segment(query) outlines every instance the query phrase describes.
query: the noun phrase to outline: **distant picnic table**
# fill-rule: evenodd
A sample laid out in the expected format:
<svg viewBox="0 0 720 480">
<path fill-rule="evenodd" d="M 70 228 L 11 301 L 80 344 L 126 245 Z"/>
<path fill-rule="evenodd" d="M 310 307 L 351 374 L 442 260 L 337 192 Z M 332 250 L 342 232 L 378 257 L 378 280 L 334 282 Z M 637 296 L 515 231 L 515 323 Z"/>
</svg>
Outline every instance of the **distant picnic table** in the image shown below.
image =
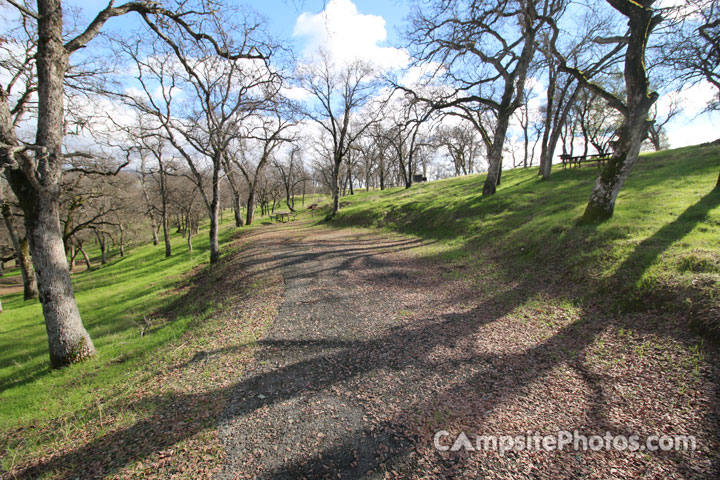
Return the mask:
<svg viewBox="0 0 720 480">
<path fill-rule="evenodd" d="M 271 221 L 274 217 L 278 222 L 282 222 L 284 223 L 290 221 L 292 215 L 292 219 L 294 220 L 296 216 L 296 213 L 291 212 L 287 211 L 280 211 L 282 212 L 277 212 L 273 215 L 270 215 Z"/>
<path fill-rule="evenodd" d="M 559 156 L 562 162 L 563 169 L 568 168 L 579 168 L 584 163 L 592 163 L 597 162 L 598 168 L 604 165 L 605 161 L 611 158 L 612 152 L 607 153 L 601 153 L 585 155 L 577 155 L 563 154 Z"/>
</svg>

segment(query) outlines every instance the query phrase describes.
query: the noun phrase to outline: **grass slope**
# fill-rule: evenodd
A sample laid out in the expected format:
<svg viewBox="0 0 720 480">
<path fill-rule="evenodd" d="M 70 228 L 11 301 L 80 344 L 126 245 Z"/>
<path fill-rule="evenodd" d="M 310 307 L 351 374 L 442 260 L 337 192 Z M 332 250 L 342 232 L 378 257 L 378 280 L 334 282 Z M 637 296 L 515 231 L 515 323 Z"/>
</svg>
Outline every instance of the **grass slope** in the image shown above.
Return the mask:
<svg viewBox="0 0 720 480">
<path fill-rule="evenodd" d="M 532 277 L 540 271 L 554 270 L 557 281 L 577 285 L 584 295 L 602 294 L 619 308 L 636 310 L 664 304 L 668 308 L 695 309 L 697 324 L 717 330 L 719 281 L 720 277 L 720 191 L 713 190 L 720 166 L 720 146 L 704 145 L 642 155 L 618 198 L 614 218 L 598 226 L 577 225 L 599 170 L 592 167 L 555 171 L 549 181 L 540 181 L 535 168 L 505 171 L 496 195 L 484 198 L 481 194 L 485 175 L 474 175 L 415 185 L 411 188 L 364 192 L 342 199 L 346 204 L 333 223 L 339 226 L 377 227 L 421 237 L 433 242 L 429 249 L 459 265 L 485 261 L 489 257 L 478 252 L 488 252 L 503 271 L 497 273 L 509 279 L 515 276 Z"/>
<path fill-rule="evenodd" d="M 19 468 L 41 465 L 46 461 L 49 469 L 72 471 L 93 465 L 92 460 L 67 452 L 94 451 L 87 445 L 102 444 L 111 432 L 127 430 L 129 436 L 133 436 L 130 425 L 143 425 L 142 436 L 153 440 L 153 429 L 163 423 L 154 418 L 172 396 L 185 389 L 192 393 L 180 398 L 204 398 L 202 391 L 216 389 L 219 376 L 226 380 L 242 370 L 238 358 L 248 356 L 271 314 L 255 313 L 251 319 L 237 313 L 239 302 L 250 289 L 268 299 L 276 295 L 276 279 L 263 283 L 263 288 L 248 287 L 238 279 L 237 267 L 231 267 L 240 246 L 232 242 L 236 229 L 231 225 L 232 215 L 227 214 L 219 236 L 224 261 L 208 268 L 209 244 L 206 225 L 193 239 L 194 253 L 188 253 L 186 238 L 176 234 L 172 237 L 173 255 L 165 259 L 163 246 L 144 245 L 129 249 L 125 258 L 113 257 L 108 264 L 72 275 L 77 300 L 84 324 L 94 341 L 98 355 L 89 361 L 60 370 L 49 370 L 47 339 L 39 301 L 23 301 L 21 293 L 2 296 L 4 311 L 0 317 L 0 470 L 16 476 Z M 215 393 L 210 400 L 203 400 L 202 412 L 193 419 L 214 425 L 213 409 L 225 405 L 220 395 Z M 229 352 L 202 363 L 202 372 L 185 373 L 198 367 L 184 363 L 198 351 L 222 351 L 227 348 Z M 185 437 L 190 438 L 207 426 L 187 423 Z M 123 454 L 142 458 L 142 446 L 134 446 Z M 235 369 L 220 368 L 211 364 L 232 361 Z M 225 342 L 248 346 L 245 350 L 230 350 Z M 19 475 L 38 478 L 41 470 Z M 204 438 L 199 441 L 206 448 L 211 441 Z M 225 315 L 232 302 L 233 315 Z M 271 311 L 266 300 L 262 308 Z M 188 378 L 178 380 L 178 374 Z M 97 469 L 107 471 L 107 465 Z"/>
</svg>

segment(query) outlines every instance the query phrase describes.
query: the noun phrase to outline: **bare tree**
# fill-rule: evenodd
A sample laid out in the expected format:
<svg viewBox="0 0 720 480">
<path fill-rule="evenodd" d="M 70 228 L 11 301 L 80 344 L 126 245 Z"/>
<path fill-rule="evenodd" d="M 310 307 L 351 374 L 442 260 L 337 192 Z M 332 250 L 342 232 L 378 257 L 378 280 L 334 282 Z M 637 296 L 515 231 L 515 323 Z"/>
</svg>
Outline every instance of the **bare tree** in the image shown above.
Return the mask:
<svg viewBox="0 0 720 480">
<path fill-rule="evenodd" d="M 482 143 L 474 126 L 468 122 L 463 122 L 452 126 L 446 125 L 439 128 L 434 138 L 436 146 L 445 148 L 452 159 L 455 176 L 474 174 L 479 163 L 480 157 L 479 149 Z"/>
<path fill-rule="evenodd" d="M 501 0 L 473 0 L 458 2 L 443 0 L 434 0 L 416 8 L 412 15 L 412 30 L 408 35 L 421 62 L 436 62 L 444 68 L 443 79 L 453 87 L 451 91 L 427 100 L 437 109 L 457 109 L 478 128 L 488 149 L 488 173 L 483 189 L 483 195 L 494 194 L 500 179 L 504 144 L 512 115 L 522 102 L 528 71 L 536 49 L 537 34 L 547 19 L 563 6 L 563 1 Z M 488 115 L 493 118 L 487 123 Z"/>
<path fill-rule="evenodd" d="M 386 107 L 387 114 L 384 123 L 388 123 L 385 134 L 386 142 L 393 150 L 399 173 L 406 188 L 411 188 L 413 181 L 413 176 L 416 172 L 418 156 L 421 149 L 429 145 L 427 132 L 422 128 L 427 122 L 434 110 L 425 102 L 419 101 L 411 94 L 406 93 L 398 99 L 395 95 L 391 96 Z"/>
<path fill-rule="evenodd" d="M 646 49 L 648 37 L 662 20 L 662 16 L 651 7 L 655 0 L 607 0 L 608 4 L 627 19 L 627 31 L 620 35 L 594 38 L 598 46 L 605 45 L 609 48 L 596 63 L 589 68 L 569 65 L 565 56 L 556 48 L 556 42 L 559 32 L 555 23 L 552 44 L 554 52 L 560 63 L 560 70 L 570 74 L 586 88 L 601 97 L 608 105 L 622 115 L 623 121 L 619 131 L 613 155 L 606 164 L 596 182 L 583 216 L 584 222 L 598 222 L 612 217 L 617 196 L 636 161 L 643 141 L 647 136 L 649 124 L 647 119 L 649 110 L 658 98 L 658 94 L 650 89 L 645 63 Z M 624 93 L 615 93 L 592 81 L 586 72 L 590 70 L 598 71 L 597 65 L 611 61 L 618 56 L 623 59 Z"/>
<path fill-rule="evenodd" d="M 277 148 L 285 142 L 289 141 L 291 137 L 285 135 L 288 129 L 293 126 L 293 121 L 282 102 L 277 98 L 272 103 L 273 111 L 263 112 L 258 112 L 254 122 L 248 122 L 247 131 L 244 135 L 245 142 L 241 144 L 241 149 L 235 154 L 230 154 L 229 159 L 242 173 L 246 180 L 248 187 L 248 195 L 246 209 L 246 224 L 250 225 L 253 221 L 256 203 L 256 196 L 259 181 L 263 178 L 263 173 Z M 249 159 L 253 154 L 257 156 L 256 161 Z M 263 113 L 270 113 L 264 116 Z"/>
<path fill-rule="evenodd" d="M 333 204 L 327 219 L 334 217 L 339 209 L 340 185 L 340 168 L 346 156 L 357 140 L 374 122 L 373 115 L 366 115 L 364 120 L 352 123 L 353 117 L 359 110 L 367 105 L 375 92 L 375 73 L 372 67 L 366 63 L 358 60 L 346 65 L 336 65 L 327 53 L 322 53 L 316 63 L 302 65 L 298 72 L 301 85 L 313 98 L 312 106 L 305 114 L 326 133 L 331 145 L 330 151 L 332 163 L 332 169 L 330 181 Z"/>
<path fill-rule="evenodd" d="M 168 142 L 186 162 L 208 211 L 210 222 L 210 263 L 219 261 L 220 251 L 218 236 L 220 208 L 220 184 L 223 168 L 227 164 L 232 144 L 241 137 L 241 123 L 276 95 L 281 85 L 281 78 L 261 59 L 230 59 L 212 55 L 214 48 L 188 40 L 180 28 L 168 32 L 152 27 L 163 42 L 156 41 L 149 51 L 144 51 L 142 42 L 120 44 L 123 51 L 132 58 L 138 69 L 137 79 L 145 95 L 120 94 L 127 102 L 144 114 L 152 116 L 161 127 Z M 216 23 L 213 33 L 223 40 L 223 50 L 232 50 L 234 41 L 241 45 L 261 44 L 256 27 L 247 23 L 240 30 L 240 39 L 234 39 Z M 183 89 L 193 93 L 179 99 L 176 93 Z M 160 85 L 160 99 L 154 93 L 154 85 Z M 202 172 L 207 164 L 211 173 L 206 178 Z"/>
<path fill-rule="evenodd" d="M 273 165 L 278 172 L 285 191 L 286 204 L 291 211 L 295 212 L 295 195 L 297 186 L 302 183 L 306 183 L 307 177 L 302 160 L 302 154 L 299 146 L 295 145 L 290 150 L 285 163 L 277 159 L 273 160 Z"/>
<path fill-rule="evenodd" d="M 37 11 L 16 2 L 11 3 L 22 18 L 21 22 L 33 26 L 25 30 L 38 39 L 29 39 L 28 48 L 18 62 L 18 69 L 12 71 L 10 84 L 1 86 L 0 95 L 0 167 L 5 168 L 7 178 L 23 209 L 30 250 L 37 275 L 39 292 L 48 335 L 51 366 L 60 367 L 80 361 L 94 354 L 95 348 L 83 325 L 75 300 L 58 219 L 59 186 L 65 159 L 63 150 L 64 94 L 66 76 L 72 55 L 82 49 L 99 34 L 108 19 L 134 12 L 139 14 L 147 24 L 157 29 L 159 19 L 176 25 L 194 40 L 212 45 L 218 55 L 253 57 L 263 56 L 255 51 L 242 50 L 236 54 L 224 49 L 209 35 L 205 33 L 195 19 L 207 17 L 202 4 L 196 9 L 187 2 L 166 9 L 158 3 L 149 1 L 132 1 L 116 6 L 112 1 L 75 35 L 65 39 L 62 0 L 37 0 Z M 18 118 L 35 95 L 37 99 L 36 131 L 34 143 L 23 143 L 16 131 Z M 15 92 L 16 79 L 24 79 L 24 92 Z"/>
</svg>

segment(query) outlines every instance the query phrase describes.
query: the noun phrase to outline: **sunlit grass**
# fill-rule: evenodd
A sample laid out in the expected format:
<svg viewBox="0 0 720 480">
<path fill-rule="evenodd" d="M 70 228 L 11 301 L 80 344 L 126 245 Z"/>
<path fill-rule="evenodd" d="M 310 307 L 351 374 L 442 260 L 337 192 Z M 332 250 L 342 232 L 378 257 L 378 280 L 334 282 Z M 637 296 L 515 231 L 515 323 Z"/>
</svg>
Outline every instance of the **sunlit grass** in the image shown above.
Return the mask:
<svg viewBox="0 0 720 480">
<path fill-rule="evenodd" d="M 485 261 L 490 250 L 507 277 L 532 276 L 540 268 L 556 267 L 568 281 L 630 283 L 640 292 L 666 284 L 688 286 L 701 276 L 707 285 L 717 285 L 720 279 L 720 192 L 713 190 L 720 167 L 720 146 L 695 146 L 641 156 L 618 198 L 614 218 L 598 226 L 577 225 L 599 170 L 593 166 L 562 171 L 557 166 L 550 181 L 540 181 L 536 168 L 505 171 L 496 196 L 481 197 L 484 175 L 474 175 L 414 185 L 410 189 L 396 188 L 383 191 L 359 192 L 342 200 L 349 203 L 332 223 L 339 226 L 362 226 L 377 227 L 434 241 L 428 251 L 457 262 Z"/>
<path fill-rule="evenodd" d="M 155 246 L 149 244 L 130 249 L 124 259 L 115 254 L 107 265 L 94 267 L 91 271 L 83 271 L 84 265 L 80 265 L 80 272 L 73 274 L 73 284 L 83 321 L 96 346 L 97 354 L 91 361 L 65 369 L 50 371 L 49 366 L 47 338 L 40 303 L 36 300 L 24 302 L 20 293 L 3 297 L 4 312 L 0 316 L 0 431 L 11 426 L 66 415 L 80 415 L 97 397 L 117 395 L 143 379 L 143 363 L 163 345 L 182 335 L 193 317 L 192 306 L 184 306 L 182 315 L 172 318 L 162 312 L 179 298 L 178 283 L 194 268 L 208 262 L 209 248 L 207 228 L 203 228 L 193 239 L 194 252 L 189 254 L 185 238 L 177 234 L 172 236 L 173 256 L 165 258 L 163 245 Z M 226 244 L 232 234 L 231 215 L 226 214 L 221 232 L 221 244 Z M 143 329 L 153 333 L 140 336 Z"/>
</svg>

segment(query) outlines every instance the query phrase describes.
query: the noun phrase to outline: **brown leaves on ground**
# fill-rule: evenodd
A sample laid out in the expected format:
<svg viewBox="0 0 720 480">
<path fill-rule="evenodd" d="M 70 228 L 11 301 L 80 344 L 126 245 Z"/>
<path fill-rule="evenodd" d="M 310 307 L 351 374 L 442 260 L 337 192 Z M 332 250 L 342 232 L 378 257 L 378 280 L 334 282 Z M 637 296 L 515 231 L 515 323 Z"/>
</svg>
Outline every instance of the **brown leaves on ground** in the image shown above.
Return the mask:
<svg viewBox="0 0 720 480">
<path fill-rule="evenodd" d="M 564 284 L 562 272 L 546 271 L 527 277 L 488 252 L 478 252 L 482 265 L 424 257 L 427 245 L 418 240 L 351 230 L 336 230 L 296 222 L 257 229 L 243 236 L 243 247 L 216 268 L 202 270 L 187 295 L 220 303 L 219 314 L 172 345 L 169 366 L 162 360 L 150 369 L 159 373 L 131 390 L 131 398 L 100 422 L 93 423 L 44 459 L 26 459 L 12 472 L 24 476 L 150 478 L 345 478 L 628 478 L 713 478 L 720 475 L 718 349 L 689 330 L 686 315 L 664 311 L 618 314 L 598 300 L 581 298 L 582 286 Z M 591 435 L 695 435 L 698 450 L 663 452 L 578 451 L 440 452 L 433 447 L 434 432 L 444 430 L 455 436 L 554 434 L 560 429 Z"/>
</svg>

